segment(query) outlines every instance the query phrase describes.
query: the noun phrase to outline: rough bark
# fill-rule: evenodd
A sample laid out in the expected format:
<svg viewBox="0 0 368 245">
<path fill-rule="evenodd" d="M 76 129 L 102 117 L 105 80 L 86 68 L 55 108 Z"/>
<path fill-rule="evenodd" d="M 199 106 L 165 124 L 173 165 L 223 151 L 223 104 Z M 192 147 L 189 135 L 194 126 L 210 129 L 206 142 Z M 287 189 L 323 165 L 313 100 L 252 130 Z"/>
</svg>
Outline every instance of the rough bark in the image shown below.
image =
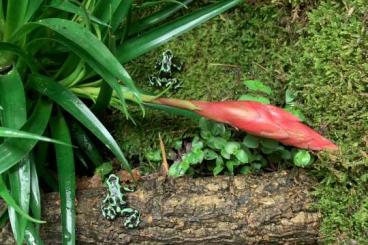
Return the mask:
<svg viewBox="0 0 368 245">
<path fill-rule="evenodd" d="M 77 217 L 78 229 L 78 244 L 314 244 L 318 242 L 318 229 L 320 218 L 318 211 L 312 208 L 314 201 L 308 193 L 314 182 L 304 174 L 296 172 L 290 173 L 285 171 L 256 176 L 218 177 L 213 178 L 193 179 L 188 178 L 170 179 L 159 178 L 142 182 L 136 192 L 128 194 L 129 206 L 137 208 L 142 214 L 143 221 L 138 229 L 128 230 L 123 227 L 121 217 L 111 222 L 104 219 L 100 213 L 100 205 L 105 193 L 105 189 L 91 189 L 80 191 L 78 195 Z M 41 232 L 46 244 L 60 244 L 61 232 L 58 194 L 52 193 L 43 197 L 44 218 L 48 223 L 42 226 Z M 11 244 L 9 232 L 4 229 L 0 234 L 0 244 Z"/>
</svg>

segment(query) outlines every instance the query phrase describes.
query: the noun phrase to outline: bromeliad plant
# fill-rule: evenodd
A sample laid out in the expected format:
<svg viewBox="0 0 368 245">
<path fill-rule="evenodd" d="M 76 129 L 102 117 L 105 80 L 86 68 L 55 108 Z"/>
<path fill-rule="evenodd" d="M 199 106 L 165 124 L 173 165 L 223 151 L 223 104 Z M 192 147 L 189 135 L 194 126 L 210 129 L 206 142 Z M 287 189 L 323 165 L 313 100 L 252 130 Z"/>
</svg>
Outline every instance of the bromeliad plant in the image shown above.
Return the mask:
<svg viewBox="0 0 368 245">
<path fill-rule="evenodd" d="M 200 133 L 189 142 L 176 142 L 171 160 L 174 162 L 169 169 L 169 175 L 176 177 L 186 175 L 202 175 L 208 173 L 215 175 L 225 172 L 232 175 L 238 173 L 243 174 L 247 174 L 258 171 L 265 168 L 269 165 L 287 163 L 291 162 L 298 167 L 305 167 L 309 165 L 313 162 L 313 156 L 306 150 L 283 146 L 276 141 L 268 138 L 278 139 L 274 137 L 258 137 L 251 134 L 239 134 L 230 129 L 223 124 L 211 121 L 201 118 L 199 123 Z M 263 110 L 271 103 L 269 97 L 273 92 L 270 87 L 258 80 L 246 80 L 244 83 L 248 90 L 246 94 L 242 94 L 238 100 L 247 102 L 248 103 L 252 101 L 257 102 L 252 110 L 257 112 L 257 107 Z M 288 89 L 285 96 L 285 109 L 296 117 L 293 120 L 305 121 L 305 117 L 294 102 L 295 95 Z M 319 146 L 312 140 L 309 145 L 301 145 L 298 140 L 294 142 L 290 140 L 291 144 L 303 148 L 320 150 L 324 147 Z M 263 125 L 260 123 L 255 134 L 261 134 Z M 331 143 L 325 145 L 325 149 L 333 149 L 336 147 Z M 295 129 L 292 127 L 283 129 L 288 133 Z M 277 123 L 277 121 L 269 121 L 265 123 L 271 124 Z M 220 113 L 224 113 L 219 107 Z M 313 140 L 318 141 L 320 137 Z M 242 107 L 242 102 L 238 105 Z M 263 106 L 257 103 L 265 104 Z M 327 140 L 322 139 L 324 143 Z M 277 131 L 273 131 L 276 135 Z"/>
<path fill-rule="evenodd" d="M 111 103 L 126 114 L 130 118 L 127 107 L 126 98 L 142 106 L 142 98 L 129 74 L 124 68 L 124 64 L 219 14 L 242 2 L 242 0 L 222 0 L 168 22 L 168 18 L 192 2 L 191 0 L 175 1 L 156 1 L 163 4 L 161 9 L 146 17 L 140 19 L 142 8 L 156 3 L 128 0 L 89 0 L 75 1 L 53 0 L 24 0 L 20 1 L 0 1 L 0 126 L 1 136 L 6 138 L 0 143 L 0 195 L 7 205 L 8 213 L 0 209 L 1 220 L 9 219 L 17 245 L 24 242 L 42 244 L 38 232 L 41 221 L 41 203 L 39 177 L 52 189 L 60 191 L 61 204 L 62 238 L 64 244 L 75 244 L 75 168 L 74 155 L 83 162 L 91 162 L 93 167 L 98 167 L 102 162 L 97 150 L 90 138 L 92 134 L 102 142 L 115 156 L 125 169 L 131 169 L 117 143 L 95 115 L 101 113 Z M 95 103 L 90 108 L 77 96 L 93 98 Z M 41 143 L 41 139 L 54 143 L 54 154 L 49 154 L 48 144 Z M 52 178 L 50 170 L 55 163 L 57 170 L 57 179 Z"/>
</svg>

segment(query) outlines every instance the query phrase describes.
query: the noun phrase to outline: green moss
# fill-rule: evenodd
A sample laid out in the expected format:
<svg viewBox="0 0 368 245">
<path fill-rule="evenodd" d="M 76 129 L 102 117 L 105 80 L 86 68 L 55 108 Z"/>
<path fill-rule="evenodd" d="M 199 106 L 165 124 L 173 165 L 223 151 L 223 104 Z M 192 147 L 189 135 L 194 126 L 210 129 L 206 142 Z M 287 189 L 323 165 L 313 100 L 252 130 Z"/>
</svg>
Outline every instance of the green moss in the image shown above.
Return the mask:
<svg viewBox="0 0 368 245">
<path fill-rule="evenodd" d="M 173 96 L 179 98 L 209 100 L 235 99 L 247 90 L 242 83 L 244 79 L 259 79 L 272 87 L 277 92 L 274 97 L 273 102 L 282 102 L 284 89 L 287 82 L 285 69 L 287 69 L 291 51 L 289 45 L 292 41 L 293 32 L 289 29 L 289 25 L 285 18 L 286 10 L 264 6 L 255 9 L 251 6 L 244 5 L 237 9 L 211 21 L 171 42 L 159 49 L 149 53 L 129 64 L 127 68 L 142 89 L 152 91 L 148 86 L 148 76 L 153 73 L 156 60 L 164 50 L 170 48 L 185 64 L 185 70 L 177 76 L 184 84 L 182 89 L 174 94 L 167 93 L 166 96 Z M 146 149 L 158 147 L 158 133 L 162 134 L 167 143 L 182 137 L 184 132 L 191 136 L 192 129 L 196 124 L 189 120 L 181 117 L 173 117 L 157 111 L 147 110 L 146 119 L 140 119 L 142 114 L 136 113 L 137 127 L 132 127 L 132 124 L 121 118 L 118 135 L 125 151 L 132 155 L 141 154 Z"/>
<path fill-rule="evenodd" d="M 166 94 L 178 98 L 212 100 L 232 99 L 245 92 L 246 88 L 242 84 L 243 79 L 257 79 L 271 86 L 275 92 L 272 103 L 282 106 L 285 89 L 290 88 L 298 93 L 298 102 L 312 127 L 318 130 L 338 144 L 342 151 L 334 155 L 325 153 L 319 154 L 312 173 L 322 181 L 315 193 L 319 201 L 318 206 L 324 216 L 321 228 L 321 236 L 326 243 L 357 241 L 363 244 L 368 242 L 367 228 L 368 224 L 367 174 L 368 160 L 368 105 L 367 101 L 368 89 L 368 36 L 367 0 L 359 0 L 342 2 L 326 1 L 279 1 L 253 6 L 244 5 L 215 19 L 179 38 L 131 63 L 127 68 L 132 73 L 134 78 L 144 90 L 151 90 L 147 86 L 147 78 L 153 71 L 154 63 L 162 51 L 169 48 L 185 62 L 186 67 L 183 73 L 178 76 L 184 83 L 184 88 L 175 94 Z M 167 145 L 176 139 L 192 135 L 197 124 L 187 118 L 169 116 L 162 112 L 147 110 L 147 115 L 143 120 L 139 111 L 135 112 L 137 127 L 120 117 L 116 133 L 125 151 L 131 156 L 137 155 L 142 156 L 145 150 L 158 149 L 158 133 L 162 134 Z"/>
<path fill-rule="evenodd" d="M 319 200 L 318 208 L 322 210 L 323 217 L 321 227 L 321 238 L 326 243 L 352 244 L 353 240 L 359 243 L 355 244 L 366 244 L 368 235 L 368 199 L 366 195 L 367 191 L 366 183 L 360 183 L 349 187 L 344 187 L 340 185 L 334 186 L 324 186 L 323 188 L 319 188 L 315 193 Z"/>
</svg>

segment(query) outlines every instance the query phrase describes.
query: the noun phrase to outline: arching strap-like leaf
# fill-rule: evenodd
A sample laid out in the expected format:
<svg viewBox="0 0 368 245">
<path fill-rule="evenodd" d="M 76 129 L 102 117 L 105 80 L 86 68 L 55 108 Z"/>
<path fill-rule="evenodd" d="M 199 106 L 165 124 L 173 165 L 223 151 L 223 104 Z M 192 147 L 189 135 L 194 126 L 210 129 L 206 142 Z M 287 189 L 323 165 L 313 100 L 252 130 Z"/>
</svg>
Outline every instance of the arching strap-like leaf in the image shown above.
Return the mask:
<svg viewBox="0 0 368 245">
<path fill-rule="evenodd" d="M 44 221 L 35 219 L 30 216 L 20 208 L 11 196 L 7 188 L 1 175 L 0 176 L 0 197 L 5 201 L 7 205 L 13 207 L 16 211 L 18 213 L 23 217 L 29 220 L 30 221 L 37 223 L 47 223 Z"/>
<path fill-rule="evenodd" d="M 11 138 L 5 140 L 0 146 L 0 174 L 3 173 L 25 157 L 32 149 L 39 140 L 23 139 L 19 139 Z M 31 116 L 26 123 L 21 129 L 24 131 L 41 135 L 44 131 L 47 125 L 51 112 L 52 104 L 44 100 L 39 100 L 35 107 L 34 111 Z"/>
<path fill-rule="evenodd" d="M 140 20 L 133 24 L 129 27 L 129 35 L 133 35 L 143 31 L 157 24 L 171 16 L 192 2 L 194 1 L 192 0 L 184 0 L 179 4 L 175 3 L 168 6 L 163 7 L 162 9 Z"/>
<path fill-rule="evenodd" d="M 47 142 L 64 145 L 68 146 L 72 146 L 63 142 L 46 137 L 31 133 L 26 132 L 19 130 L 14 129 L 5 127 L 0 127 L 0 137 L 9 138 L 13 138 L 30 139 L 42 141 Z"/>
<path fill-rule="evenodd" d="M 30 78 L 29 86 L 40 93 L 47 96 L 58 104 L 80 122 L 88 129 L 101 141 L 108 147 L 115 156 L 123 165 L 128 171 L 132 171 L 131 170 L 130 166 L 123 154 L 119 146 L 115 140 L 109 132 L 98 119 L 82 101 L 78 97 L 68 90 L 56 82 L 53 81 L 46 77 L 38 75 L 32 75 Z"/>
<path fill-rule="evenodd" d="M 26 101 L 25 93 L 23 83 L 20 75 L 15 66 L 14 68 L 6 74 L 0 76 L 0 103 L 3 107 L 2 116 L 2 125 L 6 127 L 17 129 L 21 128 L 27 120 Z M 11 196 L 24 212 L 28 213 L 30 200 L 30 164 L 28 156 L 25 157 L 6 173 L 9 180 L 9 187 Z M 9 207 L 8 210 L 11 227 L 17 244 L 21 244 L 24 239 L 24 233 L 26 228 L 27 220 L 16 212 L 15 208 Z"/>
<path fill-rule="evenodd" d="M 63 244 L 68 244 L 72 245 L 75 244 L 76 236 L 76 230 L 75 195 L 76 185 L 74 163 L 73 149 L 69 147 L 59 145 L 55 145 L 55 151 L 57 167 L 58 171 L 59 189 L 61 204 L 62 237 Z M 61 112 L 58 110 L 56 117 L 53 117 L 50 124 L 51 128 L 51 133 L 53 137 L 59 140 L 64 141 L 70 144 L 71 140 L 70 132 L 66 122 Z"/>
<path fill-rule="evenodd" d="M 158 27 L 144 34 L 131 39 L 126 40 L 122 46 L 117 49 L 117 57 L 122 64 L 126 63 L 135 58 L 167 42 L 177 36 L 182 34 L 187 31 L 188 31 L 210 19 L 239 4 L 245 1 L 243 0 L 224 0 L 207 7 L 194 12 L 176 20 L 175 21 Z"/>
</svg>

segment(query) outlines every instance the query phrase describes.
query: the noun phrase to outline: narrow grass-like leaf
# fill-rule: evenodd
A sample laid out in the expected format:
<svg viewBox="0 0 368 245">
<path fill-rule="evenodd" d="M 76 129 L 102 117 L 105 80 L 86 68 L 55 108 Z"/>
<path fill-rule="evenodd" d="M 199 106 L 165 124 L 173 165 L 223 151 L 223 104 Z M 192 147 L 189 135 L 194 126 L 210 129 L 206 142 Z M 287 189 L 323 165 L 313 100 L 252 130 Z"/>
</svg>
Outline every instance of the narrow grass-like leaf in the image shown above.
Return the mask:
<svg viewBox="0 0 368 245">
<path fill-rule="evenodd" d="M 0 103 L 3 108 L 2 113 L 2 122 L 4 126 L 16 129 L 18 129 L 23 126 L 27 119 L 26 104 L 25 94 L 23 84 L 21 78 L 16 69 L 13 69 L 7 74 L 0 77 Z M 28 156 L 25 156 L 19 163 L 7 172 L 9 181 L 10 192 L 15 202 L 18 203 L 23 210 L 28 213 L 30 198 L 30 162 Z M 18 245 L 23 242 L 25 229 L 27 224 L 27 220 L 18 214 L 16 212 L 11 206 L 8 208 L 9 218 L 14 236 Z M 0 136 L 2 131 L 0 127 Z"/>
<path fill-rule="evenodd" d="M 3 173 L 25 157 L 33 148 L 37 142 L 37 140 L 23 139 L 17 139 L 11 138 L 5 140 L 0 146 L 0 174 Z M 31 116 L 26 123 L 22 128 L 23 131 L 27 131 L 31 133 L 39 134 L 43 133 L 47 125 L 51 112 L 52 104 L 44 100 L 39 100 Z"/>
<path fill-rule="evenodd" d="M 224 0 L 207 7 L 194 12 L 183 17 L 171 23 L 169 23 L 154 29 L 140 36 L 127 40 L 122 46 L 118 48 L 117 53 L 118 58 L 121 63 L 125 63 L 163 44 L 177 36 L 185 32 L 190 30 L 206 21 L 245 1 L 243 0 Z"/>
<path fill-rule="evenodd" d="M 34 154 L 35 160 L 36 168 L 38 175 L 46 184 L 50 187 L 52 191 L 57 192 L 59 188 L 58 183 L 52 171 L 48 169 L 47 168 L 47 160 L 49 149 L 49 144 L 48 144 L 44 142 L 39 142 L 35 148 L 34 152 L 36 153 Z"/>
<path fill-rule="evenodd" d="M 79 24 L 68 20 L 56 18 L 51 18 L 47 19 L 44 19 L 25 25 L 19 32 L 14 35 L 14 40 L 17 40 L 38 26 L 43 26 L 61 35 L 55 35 L 53 39 L 54 40 L 63 44 L 76 54 L 86 61 L 92 68 L 96 72 L 114 89 L 122 103 L 124 111 L 126 111 L 124 104 L 124 98 L 118 84 L 119 80 L 123 81 L 133 92 L 134 90 L 138 102 L 140 102 L 138 95 L 140 95 L 132 79 L 128 73 L 106 46 L 85 28 Z"/>
<path fill-rule="evenodd" d="M 41 199 L 39 185 L 38 176 L 36 167 L 36 163 L 35 163 L 33 154 L 31 152 L 30 156 L 31 178 L 31 192 L 30 207 L 32 214 L 35 219 L 41 219 Z M 35 226 L 36 230 L 40 229 L 39 228 L 38 225 Z"/>
<path fill-rule="evenodd" d="M 8 171 L 9 180 L 10 188 L 10 192 L 15 202 L 19 204 L 23 211 L 27 213 L 29 212 L 30 194 L 30 161 L 28 156 L 23 159 L 15 166 Z M 9 217 L 12 229 L 16 239 L 17 244 L 22 244 L 27 223 L 26 218 L 16 212 L 16 211 L 13 207 L 9 207 Z"/>
<path fill-rule="evenodd" d="M 102 164 L 103 162 L 102 156 L 100 155 L 99 150 L 93 142 L 89 135 L 87 133 L 78 122 L 72 121 L 68 124 L 70 124 L 70 129 L 72 133 L 72 137 L 73 141 L 78 147 L 81 151 L 83 151 L 88 158 L 93 164 L 96 167 Z"/>
<path fill-rule="evenodd" d="M 4 34 L 4 39 L 2 40 L 8 40 L 14 32 L 16 32 L 24 23 L 28 5 L 29 0 L 24 0 L 20 1 L 7 1 L 7 8 Z"/>
<path fill-rule="evenodd" d="M 129 74 L 105 45 L 99 40 L 90 32 L 77 23 L 72 21 L 55 18 L 51 18 L 47 19 L 44 19 L 34 23 L 35 24 L 44 26 L 58 33 L 70 41 L 81 49 L 86 52 L 102 67 L 106 70 L 110 72 L 112 76 L 121 80 L 131 89 L 136 89 L 133 81 Z M 114 90 L 119 93 L 115 88 Z"/>
<path fill-rule="evenodd" d="M 56 160 L 58 172 L 59 186 L 59 190 L 61 202 L 61 209 L 62 231 L 62 238 L 63 244 L 75 244 L 76 236 L 76 220 L 75 207 L 74 203 L 75 199 L 76 182 L 75 177 L 74 162 L 73 149 L 69 147 L 59 145 L 55 145 Z M 52 118 L 50 123 L 51 129 L 51 133 L 54 138 L 66 142 L 71 143 L 70 131 L 69 130 L 66 122 L 61 112 L 58 110 L 56 117 Z"/>
<path fill-rule="evenodd" d="M 18 213 L 23 217 L 32 222 L 39 223 L 47 223 L 44 221 L 35 219 L 30 216 L 23 210 L 22 210 L 14 200 L 10 194 L 1 175 L 0 176 L 0 197 L 5 201 L 8 206 L 10 206 L 15 209 L 17 213 Z"/>
<path fill-rule="evenodd" d="M 115 156 L 123 165 L 128 171 L 131 171 L 130 165 L 125 158 L 119 146 L 111 135 L 108 131 L 103 125 L 89 109 L 79 98 L 59 84 L 51 80 L 46 77 L 38 76 L 31 76 L 29 85 L 33 89 L 47 96 L 58 104 L 80 122 L 96 136 L 100 140 L 110 149 Z"/>
<path fill-rule="evenodd" d="M 28 224 L 25 231 L 25 240 L 28 245 L 42 245 L 44 244 L 40 237 L 38 233 L 38 231 L 32 224 Z"/>
<path fill-rule="evenodd" d="M 122 2 L 126 2 L 125 1 L 117 0 L 111 0 L 107 1 L 98 1 L 93 13 L 96 17 L 106 22 L 110 22 L 113 15 L 113 14 Z"/>
<path fill-rule="evenodd" d="M 78 6 L 73 3 L 73 2 L 61 0 L 52 0 L 49 6 L 53 8 L 57 9 L 83 17 L 84 16 L 84 12 L 81 6 Z M 109 27 L 109 25 L 105 22 L 101 20 L 90 14 L 89 13 L 87 17 L 92 21 L 103 26 Z"/>
<path fill-rule="evenodd" d="M 26 109 L 26 105 L 25 94 L 23 84 L 20 76 L 17 70 L 13 69 L 5 75 L 0 75 L 0 106 L 3 108 L 1 112 L 2 116 L 2 120 L 3 126 L 18 129 L 25 123 L 27 114 Z"/>
<path fill-rule="evenodd" d="M 183 8 L 187 5 L 194 1 L 192 0 L 185 0 L 180 4 L 172 4 L 169 6 L 165 7 L 161 10 L 140 20 L 133 24 L 129 27 L 129 35 L 133 35 L 143 31 L 161 22 L 174 14 Z"/>
<path fill-rule="evenodd" d="M 41 5 L 43 1 L 44 0 L 32 0 L 28 2 L 28 6 L 27 7 L 25 16 L 24 21 L 26 22 L 30 20 L 35 12 L 38 10 Z"/>
<path fill-rule="evenodd" d="M 63 142 L 46 137 L 31 133 L 26 132 L 19 130 L 11 129 L 13 128 L 0 127 L 0 137 L 11 138 L 33 139 L 36 140 L 47 142 L 64 145 L 68 146 L 72 146 Z"/>
<path fill-rule="evenodd" d="M 119 26 L 126 18 L 128 15 L 128 13 L 131 8 L 133 0 L 124 0 L 126 1 L 121 1 L 119 6 L 116 10 L 111 20 L 111 24 L 112 32 L 115 32 L 116 30 Z"/>
<path fill-rule="evenodd" d="M 96 113 L 96 115 L 100 114 L 105 111 L 105 110 L 109 105 L 112 97 L 113 91 L 111 87 L 109 86 L 107 82 L 103 81 L 101 86 L 100 87 L 100 91 L 98 97 L 97 97 L 95 105 L 91 108 L 94 113 Z M 109 40 L 109 47 L 113 54 L 117 53 L 116 52 L 116 40 L 114 36 L 109 34 L 108 36 Z"/>
</svg>

